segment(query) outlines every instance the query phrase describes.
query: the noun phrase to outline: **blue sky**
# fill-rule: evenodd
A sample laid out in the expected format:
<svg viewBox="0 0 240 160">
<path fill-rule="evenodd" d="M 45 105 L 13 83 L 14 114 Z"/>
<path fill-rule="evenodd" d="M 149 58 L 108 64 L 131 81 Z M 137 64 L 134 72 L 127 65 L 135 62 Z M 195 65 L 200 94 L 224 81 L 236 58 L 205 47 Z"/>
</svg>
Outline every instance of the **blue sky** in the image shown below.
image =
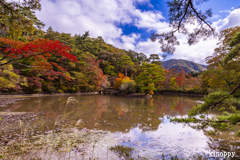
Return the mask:
<svg viewBox="0 0 240 160">
<path fill-rule="evenodd" d="M 37 17 L 46 24 L 45 31 L 50 25 L 56 31 L 74 34 L 84 34 L 85 31 L 89 31 L 91 37 L 102 36 L 105 41 L 117 47 L 128 50 L 129 49 L 144 53 L 148 56 L 151 54 L 161 54 L 160 45 L 156 42 L 152 42 L 149 38 L 150 35 L 155 32 L 159 32 L 169 31 L 168 14 L 167 0 L 41 0 L 42 10 L 36 13 Z M 214 16 L 208 20 L 213 23 L 212 25 L 219 31 L 231 27 L 240 26 L 240 9 L 235 9 L 240 6 L 240 1 L 236 0 L 210 0 L 198 6 L 198 9 L 204 11 L 211 8 Z M 198 63 L 205 64 L 205 58 L 212 55 L 218 41 L 217 39 L 209 39 L 206 41 L 201 41 L 197 44 L 193 46 L 186 45 L 186 37 L 181 34 L 176 35 L 181 43 L 176 48 L 174 55 L 168 58 L 191 60 Z M 194 26 L 189 25 L 189 29 L 194 28 Z"/>
</svg>

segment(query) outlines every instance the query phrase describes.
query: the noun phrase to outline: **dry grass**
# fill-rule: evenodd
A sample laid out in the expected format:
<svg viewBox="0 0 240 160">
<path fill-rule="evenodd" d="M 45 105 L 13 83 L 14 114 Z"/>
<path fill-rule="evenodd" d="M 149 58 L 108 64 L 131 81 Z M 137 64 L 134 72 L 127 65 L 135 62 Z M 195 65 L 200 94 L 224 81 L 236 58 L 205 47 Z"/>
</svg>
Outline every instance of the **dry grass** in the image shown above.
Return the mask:
<svg viewBox="0 0 240 160">
<path fill-rule="evenodd" d="M 46 159 L 76 159 L 76 157 L 83 157 L 81 158 L 87 157 L 94 160 L 94 149 L 98 141 L 103 139 L 109 132 L 99 130 L 95 130 L 81 129 L 84 127 L 84 123 L 82 119 L 78 120 L 75 125 L 70 127 L 67 125 L 66 114 L 67 107 L 70 105 L 74 105 L 79 102 L 71 96 L 67 100 L 64 111 L 61 115 L 58 116 L 51 131 L 47 135 L 42 134 L 42 135 L 29 136 L 32 129 L 28 124 L 24 124 L 20 119 L 19 124 L 19 128 L 21 132 L 20 136 L 17 140 L 8 142 L 6 146 L 0 146 L 0 159 Z M 62 126 L 61 132 L 55 132 L 55 126 Z M 97 122 L 93 127 L 98 127 L 101 125 Z"/>
</svg>

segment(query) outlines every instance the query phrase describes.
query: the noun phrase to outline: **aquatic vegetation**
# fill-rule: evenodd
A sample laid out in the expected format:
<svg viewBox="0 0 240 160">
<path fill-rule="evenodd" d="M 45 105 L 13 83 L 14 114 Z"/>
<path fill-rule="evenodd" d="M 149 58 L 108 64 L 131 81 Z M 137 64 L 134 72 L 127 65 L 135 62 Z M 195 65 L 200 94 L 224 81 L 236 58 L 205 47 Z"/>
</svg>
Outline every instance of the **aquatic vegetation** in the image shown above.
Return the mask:
<svg viewBox="0 0 240 160">
<path fill-rule="evenodd" d="M 132 160 L 131 155 L 134 150 L 134 148 L 121 145 L 116 145 L 118 146 L 110 147 L 110 151 L 111 150 L 117 153 L 119 157 L 124 157 L 124 159 L 131 160 L 131 158 Z"/>
<path fill-rule="evenodd" d="M 240 130 L 239 130 L 236 136 L 240 137 Z"/>
</svg>

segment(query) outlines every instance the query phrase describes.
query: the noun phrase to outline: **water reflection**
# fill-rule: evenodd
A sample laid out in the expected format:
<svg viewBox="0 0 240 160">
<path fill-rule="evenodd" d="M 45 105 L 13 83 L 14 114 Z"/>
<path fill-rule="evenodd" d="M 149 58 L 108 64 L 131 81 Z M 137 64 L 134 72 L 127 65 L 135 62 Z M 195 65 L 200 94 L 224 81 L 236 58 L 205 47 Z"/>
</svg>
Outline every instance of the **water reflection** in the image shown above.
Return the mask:
<svg viewBox="0 0 240 160">
<path fill-rule="evenodd" d="M 236 154 L 235 159 L 240 159 L 240 138 L 235 136 L 236 134 L 236 132 L 221 132 L 219 136 L 207 136 L 208 138 L 208 142 L 207 140 L 208 146 L 211 150 L 212 150 L 220 152 L 235 152 Z"/>
<path fill-rule="evenodd" d="M 66 101 L 69 96 L 75 97 L 80 102 L 75 105 L 69 105 L 66 110 L 66 118 L 68 124 L 74 126 L 79 119 L 81 119 L 85 122 L 84 128 L 93 129 L 95 124 L 99 124 L 97 128 L 110 131 L 115 134 L 121 144 L 133 146 L 139 148 L 137 154 L 146 157 L 151 156 L 160 157 L 164 151 L 165 154 L 180 155 L 181 158 L 195 153 L 206 152 L 211 149 L 215 150 L 236 151 L 239 153 L 239 142 L 235 141 L 239 139 L 231 141 L 225 141 L 219 140 L 215 137 L 206 136 L 202 131 L 195 130 L 182 124 L 175 124 L 170 122 L 169 117 L 182 116 L 186 116 L 187 112 L 196 104 L 196 100 L 200 100 L 200 97 L 192 98 L 179 96 L 161 95 L 155 95 L 152 99 L 119 97 L 115 96 L 102 96 L 98 95 L 92 96 L 84 96 L 68 95 L 66 96 L 57 96 L 35 97 L 21 101 L 16 104 L 11 104 L 5 107 L 0 108 L 0 111 L 27 112 L 41 113 L 35 118 L 30 120 L 29 122 L 34 129 L 40 132 L 44 132 L 52 129 L 57 117 L 64 112 L 66 105 Z M 0 130 L 6 129 L 14 125 L 0 124 Z M 230 136 L 222 136 L 226 138 Z"/>
<path fill-rule="evenodd" d="M 161 122 L 162 121 L 158 118 L 164 115 L 168 115 L 173 116 L 186 114 L 189 109 L 196 103 L 192 99 L 181 97 L 183 98 L 168 96 L 155 96 L 153 99 L 137 98 L 113 97 L 109 96 L 79 96 L 75 98 L 80 102 L 76 105 L 68 105 L 66 115 L 67 119 L 71 120 L 75 120 L 82 119 L 86 122 L 86 128 L 93 128 L 94 124 L 98 122 L 101 124 L 101 129 L 106 129 L 113 132 L 119 131 L 124 132 L 129 131 L 133 126 L 138 126 L 142 129 L 149 130 L 156 130 Z M 13 104 L 1 109 L 16 112 L 43 112 L 43 115 L 40 116 L 40 120 L 47 120 L 46 124 L 51 126 L 53 122 L 58 116 L 64 112 L 67 96 L 58 96 L 54 97 L 36 97 L 18 102 L 17 104 Z"/>
<path fill-rule="evenodd" d="M 207 152 L 207 143 L 206 145 L 207 138 L 202 131 L 198 131 L 188 127 L 183 128 L 182 124 L 163 123 L 154 131 L 148 131 L 144 132 L 138 127 L 131 129 L 129 133 L 123 134 L 119 134 L 121 140 L 123 145 L 127 144 L 138 148 L 138 151 L 135 156 L 139 155 L 143 157 L 149 158 L 156 157 L 160 158 L 163 153 L 168 156 L 171 154 L 173 155 L 177 155 L 180 157 L 187 157 L 192 154 L 197 153 Z M 163 121 L 168 122 L 167 117 L 168 116 L 164 116 Z"/>
</svg>

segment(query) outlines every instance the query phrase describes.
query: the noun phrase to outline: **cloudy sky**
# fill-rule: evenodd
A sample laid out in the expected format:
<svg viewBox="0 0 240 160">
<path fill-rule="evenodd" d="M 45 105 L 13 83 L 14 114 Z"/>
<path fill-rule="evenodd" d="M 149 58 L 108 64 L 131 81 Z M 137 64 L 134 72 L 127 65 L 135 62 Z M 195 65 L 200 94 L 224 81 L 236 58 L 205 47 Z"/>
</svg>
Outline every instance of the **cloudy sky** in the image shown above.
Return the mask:
<svg viewBox="0 0 240 160">
<path fill-rule="evenodd" d="M 160 45 L 156 42 L 152 42 L 149 38 L 151 34 L 156 32 L 160 33 L 169 30 L 167 0 L 41 0 L 42 7 L 41 11 L 36 12 L 37 17 L 46 24 L 44 30 L 46 31 L 48 27 L 52 26 L 53 30 L 60 32 L 71 33 L 72 35 L 77 34 L 84 34 L 86 30 L 90 32 L 90 37 L 95 37 L 102 36 L 106 42 L 120 48 L 128 50 L 129 49 L 144 53 L 148 56 L 151 54 L 161 54 Z M 204 11 L 210 8 L 212 9 L 213 15 L 209 21 L 211 21 L 218 31 L 231 27 L 240 26 L 240 9 L 235 9 L 240 6 L 240 0 L 210 0 L 197 7 L 198 9 Z M 180 43 L 176 48 L 174 55 L 168 58 L 191 60 L 198 63 L 205 64 L 205 58 L 212 55 L 214 48 L 216 47 L 217 39 L 210 39 L 206 41 L 200 41 L 197 45 L 189 46 L 186 42 L 186 38 L 182 35 L 178 35 Z"/>
</svg>

